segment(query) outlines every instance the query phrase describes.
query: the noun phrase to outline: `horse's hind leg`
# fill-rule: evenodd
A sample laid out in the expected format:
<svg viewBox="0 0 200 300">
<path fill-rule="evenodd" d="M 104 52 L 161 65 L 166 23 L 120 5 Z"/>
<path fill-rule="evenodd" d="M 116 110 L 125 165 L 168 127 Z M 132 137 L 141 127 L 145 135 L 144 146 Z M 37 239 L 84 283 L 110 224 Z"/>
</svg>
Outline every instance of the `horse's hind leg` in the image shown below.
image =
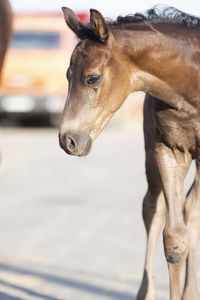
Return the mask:
<svg viewBox="0 0 200 300">
<path fill-rule="evenodd" d="M 185 286 L 182 300 L 200 300 L 200 295 L 198 291 L 197 276 L 197 262 L 198 246 L 200 235 L 200 166 L 197 162 L 196 176 L 193 184 L 188 194 L 185 205 L 185 222 L 188 230 L 190 242 L 189 245 L 189 252 L 186 265 L 186 275 Z"/>
<path fill-rule="evenodd" d="M 144 109 L 144 131 L 145 139 L 146 161 L 146 172 L 148 184 L 148 190 L 144 198 L 143 203 L 143 218 L 146 229 L 147 235 L 147 243 L 145 263 L 142 283 L 138 292 L 137 300 L 155 300 L 155 292 L 153 276 L 153 267 L 155 250 L 159 234 L 160 234 L 163 225 L 165 214 L 165 205 L 163 193 L 161 188 L 161 184 L 157 167 L 156 165 L 154 149 L 155 137 L 155 131 L 154 122 L 152 116 L 150 112 L 151 108 L 151 99 L 145 100 Z"/>
<path fill-rule="evenodd" d="M 155 164 L 153 167 L 152 158 L 152 154 L 148 153 L 149 158 L 146 159 L 150 162 L 146 162 L 147 170 L 147 175 L 149 187 L 143 201 L 143 218 L 146 229 L 147 235 L 147 244 L 145 262 L 143 277 L 141 285 L 137 296 L 137 300 L 155 300 L 155 290 L 154 285 L 153 272 L 154 256 L 158 238 L 162 228 L 164 220 L 165 214 L 165 205 L 163 193 L 161 190 L 161 188 L 158 175 Z"/>
</svg>

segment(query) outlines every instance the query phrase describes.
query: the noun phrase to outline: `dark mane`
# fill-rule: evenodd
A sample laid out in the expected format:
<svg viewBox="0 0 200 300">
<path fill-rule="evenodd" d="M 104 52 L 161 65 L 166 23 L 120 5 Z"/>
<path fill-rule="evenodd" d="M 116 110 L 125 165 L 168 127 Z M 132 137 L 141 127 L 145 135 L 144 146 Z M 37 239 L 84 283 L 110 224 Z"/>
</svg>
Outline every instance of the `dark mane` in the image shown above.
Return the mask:
<svg viewBox="0 0 200 300">
<path fill-rule="evenodd" d="M 136 30 L 147 28 L 145 29 L 147 30 L 157 24 L 169 24 L 185 26 L 189 28 L 200 29 L 200 18 L 190 15 L 179 10 L 173 7 L 168 7 L 161 5 L 157 5 L 143 13 L 130 14 L 124 17 L 120 16 L 115 21 L 106 18 L 107 25 L 111 28 L 123 28 L 131 30 L 133 29 Z M 93 40 L 95 41 L 99 41 L 99 38 L 95 34 L 89 23 L 88 26 L 82 26 L 77 34 L 77 37 L 82 40 L 87 39 Z"/>
<path fill-rule="evenodd" d="M 162 8 L 162 6 L 158 5 L 156 5 L 156 6 L 148 10 L 144 13 L 140 13 L 132 14 L 125 16 L 126 17 L 119 16 L 116 21 L 108 20 L 107 19 L 107 24 L 111 27 L 124 27 L 127 25 L 138 25 L 142 23 L 148 25 L 148 24 L 152 25 L 160 23 L 171 24 L 181 24 L 186 26 L 190 28 L 200 28 L 200 18 L 190 15 L 179 10 L 173 7 L 166 7 Z"/>
</svg>

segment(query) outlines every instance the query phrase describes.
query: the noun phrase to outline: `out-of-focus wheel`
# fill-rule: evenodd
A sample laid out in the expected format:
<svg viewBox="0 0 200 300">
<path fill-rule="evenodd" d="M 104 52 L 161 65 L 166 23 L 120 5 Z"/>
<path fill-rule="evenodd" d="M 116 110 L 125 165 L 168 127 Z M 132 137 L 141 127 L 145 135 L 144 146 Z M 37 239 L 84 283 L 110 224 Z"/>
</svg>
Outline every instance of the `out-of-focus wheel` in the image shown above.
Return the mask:
<svg viewBox="0 0 200 300">
<path fill-rule="evenodd" d="M 50 126 L 49 117 L 47 116 L 33 116 L 35 117 L 31 117 L 24 119 L 20 120 L 20 122 L 22 126 L 35 127 L 39 127 Z"/>
</svg>

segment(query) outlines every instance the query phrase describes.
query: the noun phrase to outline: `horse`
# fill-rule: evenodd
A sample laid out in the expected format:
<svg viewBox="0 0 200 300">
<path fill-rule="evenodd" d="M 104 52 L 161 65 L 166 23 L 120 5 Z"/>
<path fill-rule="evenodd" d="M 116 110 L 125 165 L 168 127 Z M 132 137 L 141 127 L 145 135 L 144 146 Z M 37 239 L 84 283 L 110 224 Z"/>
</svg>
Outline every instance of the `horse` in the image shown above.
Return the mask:
<svg viewBox="0 0 200 300">
<path fill-rule="evenodd" d="M 200 300 L 197 281 L 197 250 L 200 233 L 200 19 L 182 12 L 175 8 L 169 7 L 161 9 L 157 6 L 143 13 L 138 13 L 122 17 L 118 17 L 116 21 L 104 19 L 101 13 L 94 9 L 90 9 L 90 23 L 86 25 L 82 24 L 74 12 L 68 8 L 63 7 L 64 18 L 67 25 L 78 36 L 78 42 L 72 54 L 67 74 L 69 85 L 68 94 L 59 131 L 59 142 L 62 149 L 70 155 L 83 156 L 88 154 L 93 142 L 113 115 L 121 106 L 129 94 L 139 90 L 146 93 L 144 105 L 144 133 L 146 160 L 146 171 L 148 187 L 143 203 L 143 218 L 147 234 L 147 243 L 145 263 L 143 277 L 137 296 L 137 300 L 155 300 L 155 290 L 153 276 L 153 266 L 158 237 L 163 228 L 163 238 L 164 250 L 169 272 L 170 300 Z M 184 180 L 193 159 L 196 161 L 196 173 L 194 181 L 184 203 Z M 180 277 L 182 266 L 186 263 L 185 285 L 182 293 L 180 287 Z"/>
<path fill-rule="evenodd" d="M 12 13 L 10 5 L 8 1 L 9 0 L 0 0 L 0 74 L 1 74 L 3 66 L 3 64 L 6 52 L 11 38 L 12 32 Z"/>
</svg>

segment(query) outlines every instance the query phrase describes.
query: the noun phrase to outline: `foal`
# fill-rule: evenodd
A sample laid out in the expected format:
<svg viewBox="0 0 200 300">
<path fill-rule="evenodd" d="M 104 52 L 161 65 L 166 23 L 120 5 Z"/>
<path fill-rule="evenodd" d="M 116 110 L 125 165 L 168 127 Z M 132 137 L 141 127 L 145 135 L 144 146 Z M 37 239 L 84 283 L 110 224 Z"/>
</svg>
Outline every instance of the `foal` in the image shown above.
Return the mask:
<svg viewBox="0 0 200 300">
<path fill-rule="evenodd" d="M 182 300 L 200 300 L 197 285 L 197 249 L 200 232 L 200 165 L 200 19 L 188 15 L 173 8 L 166 9 L 160 14 L 154 9 L 147 11 L 145 15 L 140 14 L 124 17 L 120 17 L 114 22 L 106 23 L 102 15 L 96 10 L 92 9 L 88 26 L 83 25 L 72 11 L 67 8 L 63 8 L 66 23 L 77 36 L 79 41 L 72 55 L 67 75 L 69 83 L 69 90 L 59 134 L 60 145 L 68 154 L 82 156 L 88 154 L 92 143 L 112 116 L 120 107 L 130 93 L 137 91 L 143 91 L 147 93 L 144 108 L 144 128 L 146 159 L 146 171 L 148 183 L 148 189 L 143 204 L 143 217 L 148 237 L 144 273 L 142 283 L 137 296 L 137 300 L 155 300 L 155 295 L 153 277 L 153 260 L 158 237 L 165 221 L 163 236 L 165 256 L 168 264 L 170 283 L 170 300 L 181 300 L 180 283 L 180 276 L 181 268 L 187 257 L 187 266 L 184 292 Z M 183 182 L 193 158 L 196 160 L 196 176 L 186 200 L 185 207 L 183 201 Z"/>
</svg>

